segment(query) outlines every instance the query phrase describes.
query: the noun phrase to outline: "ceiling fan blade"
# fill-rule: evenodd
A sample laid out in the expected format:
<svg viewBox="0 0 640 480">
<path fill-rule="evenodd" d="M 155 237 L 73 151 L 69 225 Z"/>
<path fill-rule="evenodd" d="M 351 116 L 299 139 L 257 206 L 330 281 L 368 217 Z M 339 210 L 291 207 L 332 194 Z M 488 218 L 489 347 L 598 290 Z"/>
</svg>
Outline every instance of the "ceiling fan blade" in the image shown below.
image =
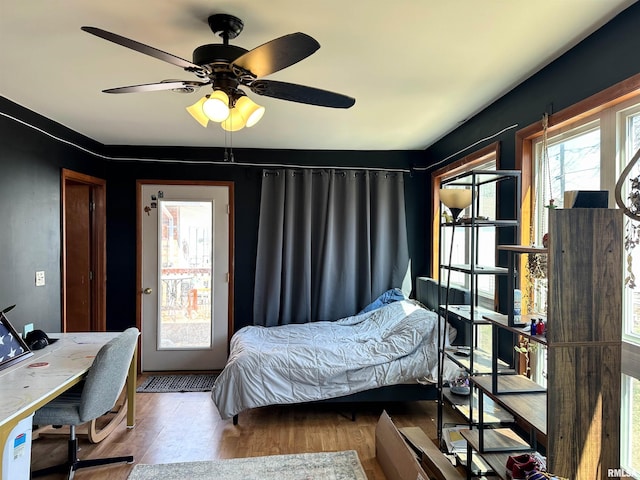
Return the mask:
<svg viewBox="0 0 640 480">
<path fill-rule="evenodd" d="M 179 90 L 194 91 L 201 87 L 209 84 L 211 82 L 180 81 L 169 81 L 165 82 L 119 87 L 103 90 L 104 93 L 136 93 L 156 91 L 175 90 Z"/>
<path fill-rule="evenodd" d="M 298 32 L 280 37 L 255 48 L 240 56 L 233 62 L 232 67 L 238 67 L 242 70 L 248 71 L 257 78 L 265 76 L 283 69 L 296 63 L 310 55 L 320 48 L 320 44 L 310 36 L 303 33 Z"/>
<path fill-rule="evenodd" d="M 200 72 L 207 73 L 204 68 L 189 61 L 147 45 L 141 43 L 119 35 L 94 27 L 84 26 L 80 28 L 86 32 L 90 33 L 104 39 L 158 59 L 172 64 L 192 72 Z"/>
<path fill-rule="evenodd" d="M 256 80 L 249 85 L 250 90 L 257 94 L 289 101 L 327 107 L 340 108 L 349 108 L 355 104 L 355 99 L 345 95 L 312 87 L 283 82 L 266 80 Z"/>
</svg>

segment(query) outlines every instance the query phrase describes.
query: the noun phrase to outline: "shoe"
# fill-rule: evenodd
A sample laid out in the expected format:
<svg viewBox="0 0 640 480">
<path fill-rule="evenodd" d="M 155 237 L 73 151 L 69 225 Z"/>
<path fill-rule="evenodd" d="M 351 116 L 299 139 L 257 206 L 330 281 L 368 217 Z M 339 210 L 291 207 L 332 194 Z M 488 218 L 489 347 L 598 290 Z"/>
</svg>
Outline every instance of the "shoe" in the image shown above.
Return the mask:
<svg viewBox="0 0 640 480">
<path fill-rule="evenodd" d="M 523 462 L 514 461 L 513 465 L 511 469 L 511 475 L 512 479 L 517 480 L 526 480 L 528 474 L 537 471 L 537 464 L 533 458 L 530 455 L 527 461 Z"/>
<path fill-rule="evenodd" d="M 506 464 L 507 470 L 511 471 L 512 470 L 515 463 L 519 463 L 520 464 L 528 462 L 531 458 L 531 454 L 520 454 L 522 455 L 513 456 L 509 456 Z"/>
</svg>

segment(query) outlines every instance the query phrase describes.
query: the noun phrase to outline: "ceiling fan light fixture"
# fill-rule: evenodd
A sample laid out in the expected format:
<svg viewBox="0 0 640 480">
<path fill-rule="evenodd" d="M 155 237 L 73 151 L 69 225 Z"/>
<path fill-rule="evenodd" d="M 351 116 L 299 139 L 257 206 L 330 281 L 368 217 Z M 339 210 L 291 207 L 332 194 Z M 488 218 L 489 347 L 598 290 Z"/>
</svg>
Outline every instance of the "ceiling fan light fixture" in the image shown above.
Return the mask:
<svg viewBox="0 0 640 480">
<path fill-rule="evenodd" d="M 206 95 L 192 105 L 187 107 L 186 108 L 187 112 L 199 123 L 206 128 L 210 119 L 205 115 L 203 109 L 203 104 L 207 99 Z"/>
<path fill-rule="evenodd" d="M 236 102 L 235 107 L 246 121 L 246 127 L 251 127 L 258 123 L 264 114 L 266 109 L 252 101 L 249 97 L 245 96 L 241 96 Z"/>
<path fill-rule="evenodd" d="M 224 130 L 232 132 L 240 130 L 246 126 L 246 122 L 244 118 L 236 107 L 235 107 L 230 110 L 228 118 L 222 122 L 221 121 L 221 126 Z"/>
<path fill-rule="evenodd" d="M 215 90 L 202 105 L 203 112 L 211 121 L 220 122 L 226 120 L 229 115 L 229 96 L 222 90 Z"/>
</svg>

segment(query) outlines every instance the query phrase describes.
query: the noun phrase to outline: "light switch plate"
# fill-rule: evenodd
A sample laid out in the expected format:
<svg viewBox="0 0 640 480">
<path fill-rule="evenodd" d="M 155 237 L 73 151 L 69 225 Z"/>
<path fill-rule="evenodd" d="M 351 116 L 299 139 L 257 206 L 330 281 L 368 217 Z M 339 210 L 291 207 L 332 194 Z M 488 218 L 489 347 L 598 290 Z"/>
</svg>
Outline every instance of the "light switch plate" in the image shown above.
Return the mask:
<svg viewBox="0 0 640 480">
<path fill-rule="evenodd" d="M 45 284 L 45 271 L 36 271 L 35 274 L 35 286 L 44 286 Z"/>
</svg>

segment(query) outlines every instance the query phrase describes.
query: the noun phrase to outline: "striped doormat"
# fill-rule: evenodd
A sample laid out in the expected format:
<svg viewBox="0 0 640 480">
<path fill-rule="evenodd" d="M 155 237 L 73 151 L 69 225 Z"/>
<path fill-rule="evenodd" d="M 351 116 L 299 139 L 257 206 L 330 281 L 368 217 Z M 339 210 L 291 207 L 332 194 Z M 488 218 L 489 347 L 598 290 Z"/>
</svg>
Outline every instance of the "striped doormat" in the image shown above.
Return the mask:
<svg viewBox="0 0 640 480">
<path fill-rule="evenodd" d="M 147 377 L 141 385 L 135 390 L 139 393 L 157 393 L 180 392 L 204 392 L 211 391 L 218 374 L 184 374 L 182 375 L 154 375 Z"/>
</svg>

